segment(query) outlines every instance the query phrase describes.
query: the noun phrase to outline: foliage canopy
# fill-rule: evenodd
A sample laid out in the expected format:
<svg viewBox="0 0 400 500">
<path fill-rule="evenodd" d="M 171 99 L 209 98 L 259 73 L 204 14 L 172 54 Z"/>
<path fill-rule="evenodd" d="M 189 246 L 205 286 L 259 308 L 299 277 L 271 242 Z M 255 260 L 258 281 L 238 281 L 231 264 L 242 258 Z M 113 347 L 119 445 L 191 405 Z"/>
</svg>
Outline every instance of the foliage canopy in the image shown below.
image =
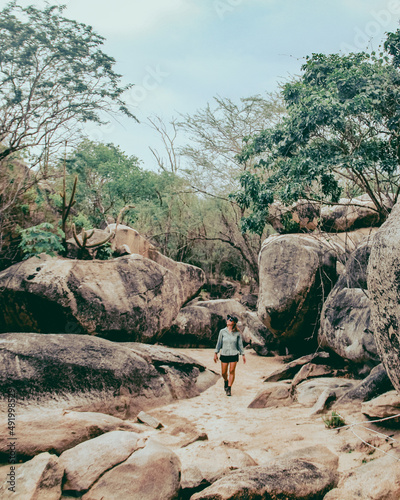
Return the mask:
<svg viewBox="0 0 400 500">
<path fill-rule="evenodd" d="M 385 46 L 386 54 L 353 53 L 348 55 L 330 54 L 313 54 L 303 66 L 301 76 L 283 86 L 282 93 L 288 114 L 280 123 L 255 135 L 238 157 L 243 162 L 255 156 L 261 157 L 254 172 L 244 172 L 241 177 L 241 190 L 233 196 L 241 206 L 252 209 L 252 214 L 244 220 L 244 228 L 257 232 L 261 231 L 267 220 L 269 205 L 276 199 L 288 204 L 301 198 L 326 203 L 336 203 L 343 194 L 349 198 L 366 193 L 371 197 L 381 221 L 385 220 L 400 192 L 400 77 L 398 55 L 400 35 L 399 30 L 394 34 L 389 34 Z"/>
<path fill-rule="evenodd" d="M 101 122 L 101 113 L 118 111 L 133 117 L 121 97 L 128 86 L 121 86 L 121 76 L 113 71 L 115 60 L 100 50 L 105 39 L 93 31 L 92 27 L 62 17 L 63 7 L 49 5 L 42 10 L 33 6 L 21 7 L 15 1 L 8 4 L 0 13 L 0 142 L 4 147 L 0 153 L 0 161 L 13 153 L 29 149 L 31 158 L 35 150 L 35 160 L 45 162 L 52 151 L 76 135 L 80 123 L 90 121 Z"/>
</svg>

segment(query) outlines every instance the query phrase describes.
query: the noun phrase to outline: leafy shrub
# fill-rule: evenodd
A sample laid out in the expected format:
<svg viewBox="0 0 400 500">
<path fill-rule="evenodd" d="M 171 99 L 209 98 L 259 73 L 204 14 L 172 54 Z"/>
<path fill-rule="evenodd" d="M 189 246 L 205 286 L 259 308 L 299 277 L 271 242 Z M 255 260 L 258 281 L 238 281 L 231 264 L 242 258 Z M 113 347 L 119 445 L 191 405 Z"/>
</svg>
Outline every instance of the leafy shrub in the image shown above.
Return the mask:
<svg viewBox="0 0 400 500">
<path fill-rule="evenodd" d="M 62 238 L 64 237 L 64 233 L 59 229 L 56 230 L 52 224 L 45 222 L 35 226 L 25 229 L 20 229 L 21 241 L 18 247 L 22 250 L 24 260 L 41 253 L 45 253 L 53 256 L 58 252 L 62 253 L 64 250 L 62 243 Z"/>
</svg>

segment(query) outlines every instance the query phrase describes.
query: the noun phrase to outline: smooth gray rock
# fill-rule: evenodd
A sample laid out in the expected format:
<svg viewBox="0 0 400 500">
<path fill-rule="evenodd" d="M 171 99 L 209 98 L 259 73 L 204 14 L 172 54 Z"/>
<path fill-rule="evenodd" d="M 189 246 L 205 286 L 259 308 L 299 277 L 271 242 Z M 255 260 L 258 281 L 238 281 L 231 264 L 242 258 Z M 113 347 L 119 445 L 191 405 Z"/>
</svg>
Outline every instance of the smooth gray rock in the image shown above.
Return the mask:
<svg viewBox="0 0 400 500">
<path fill-rule="evenodd" d="M 233 448 L 223 443 L 208 443 L 197 442 L 186 447 L 178 449 L 176 452 L 182 464 L 182 474 L 183 480 L 188 473 L 193 474 L 190 470 L 194 467 L 201 471 L 202 480 L 196 486 L 202 483 L 212 483 L 224 475 L 232 470 L 241 469 L 245 467 L 256 466 L 257 462 L 247 453 L 239 449 Z"/>
<path fill-rule="evenodd" d="M 291 450 L 282 454 L 278 458 L 279 460 L 286 459 L 299 459 L 318 464 L 322 465 L 328 468 L 333 471 L 337 471 L 339 464 L 339 457 L 325 446 L 321 445 L 316 446 L 310 446 L 302 448 L 295 450 Z"/>
<path fill-rule="evenodd" d="M 298 385 L 295 390 L 295 399 L 304 406 L 309 407 L 313 407 L 316 403 L 323 392 L 328 389 L 335 392 L 338 398 L 351 389 L 356 384 L 353 380 L 337 377 L 335 378 L 317 378 L 305 381 Z"/>
<path fill-rule="evenodd" d="M 104 474 L 82 498 L 84 500 L 139 500 L 153 500 L 157 499 L 170 500 L 176 498 L 180 487 L 181 465 L 180 461 L 176 454 L 164 446 L 150 439 L 144 448 L 135 452 L 124 462 Z"/>
<path fill-rule="evenodd" d="M 65 259 L 43 255 L 26 260 L 0 272 L 0 332 L 8 332 L 29 331 L 43 333 L 62 333 L 93 334 L 101 337 L 119 341 L 138 341 L 151 343 L 156 341 L 164 330 L 169 328 L 183 304 L 197 292 L 204 280 L 204 273 L 201 269 L 185 265 L 186 275 L 181 271 L 174 272 L 150 259 L 135 254 L 105 261 L 95 260 L 88 261 Z"/>
<path fill-rule="evenodd" d="M 400 497 L 400 469 L 399 465 L 400 455 L 394 451 L 390 452 L 394 457 L 386 455 L 377 458 L 345 474 L 340 480 L 337 488 L 331 490 L 324 498 L 324 500 L 348 500 L 352 499 L 373 500 L 398 500 Z"/>
<path fill-rule="evenodd" d="M 268 387 L 259 391 L 253 401 L 249 404 L 248 408 L 263 408 L 276 407 L 289 406 L 293 404 L 293 400 L 291 396 L 291 385 L 287 383 L 281 382 L 276 383 L 268 384 Z"/>
<path fill-rule="evenodd" d="M 396 389 L 400 392 L 400 202 L 397 202 L 387 220 L 380 228 L 374 236 L 368 267 L 368 288 L 370 296 L 372 317 L 374 328 L 374 335 L 380 357 L 388 375 Z"/>
<path fill-rule="evenodd" d="M 178 398 L 194 397 L 207 387 L 216 382 L 219 377 L 194 360 L 177 356 L 165 350 L 154 348 L 159 360 L 153 364 L 151 355 L 144 353 L 140 348 L 136 351 L 129 347 L 92 336 L 24 333 L 0 334 L 0 390 L 4 398 L 9 390 L 15 391 L 19 399 L 25 398 L 18 407 L 40 405 L 52 403 L 65 408 L 78 408 L 84 411 L 98 411 L 124 417 L 135 416 L 139 411 L 164 404 Z M 202 377 L 201 384 L 197 383 L 200 376 L 206 372 L 209 374 L 206 379 Z M 0 408 L 7 400 L 0 398 Z M 166 354 L 162 362 L 162 352 Z"/>
<path fill-rule="evenodd" d="M 192 496 L 190 500 L 221 500 L 249 498 L 282 499 L 315 499 L 320 498 L 337 484 L 337 473 L 328 468 L 302 459 L 278 459 L 263 466 L 248 467 L 228 474 L 220 479 L 204 490 Z"/>
<path fill-rule="evenodd" d="M 34 456 L 44 452 L 50 452 L 59 454 L 81 443 L 106 433 L 117 430 L 137 431 L 139 426 L 112 416 L 100 413 L 48 409 L 41 407 L 24 413 L 20 406 L 18 417 L 18 428 L 17 455 L 21 458 Z M 3 426 L 0 429 L 0 460 L 8 461 L 9 433 L 7 427 Z"/>
<path fill-rule="evenodd" d="M 141 447 L 144 447 L 144 443 L 140 444 L 140 435 L 132 432 L 120 431 L 112 431 L 82 443 L 62 453 L 60 457 L 59 461 L 65 472 L 63 491 L 86 492 L 93 484 L 96 480 L 108 470 L 127 459 L 132 453 Z"/>
<path fill-rule="evenodd" d="M 387 421 L 379 424 L 383 426 L 387 425 L 391 426 L 394 424 L 398 424 L 400 420 L 400 400 L 400 396 L 398 392 L 394 390 L 385 393 L 362 404 L 361 409 L 362 413 L 373 419 L 382 419 L 389 418 Z"/>
<path fill-rule="evenodd" d="M 277 370 L 270 375 L 264 379 L 264 382 L 273 382 L 288 379 L 292 379 L 300 370 L 304 366 L 312 362 L 315 363 L 322 364 L 326 363 L 329 359 L 329 353 L 325 352 L 319 352 L 317 353 L 303 356 L 292 361 L 286 364 L 281 368 Z"/>
<path fill-rule="evenodd" d="M 59 500 L 61 496 L 61 483 L 64 471 L 57 456 L 47 453 L 42 453 L 31 460 L 22 464 L 16 464 L 15 483 L 14 490 L 8 489 L 12 486 L 7 475 L 10 471 L 10 466 L 5 466 L 0 469 L 0 498 L 3 500 Z"/>
<path fill-rule="evenodd" d="M 350 390 L 338 399 L 337 404 L 357 401 L 361 402 L 369 400 L 379 395 L 392 389 L 393 387 L 385 369 L 381 363 L 374 368 L 366 378 L 359 382 Z"/>
<path fill-rule="evenodd" d="M 262 246 L 259 259 L 260 275 L 260 285 L 258 307 L 258 316 L 269 330 L 280 339 L 285 341 L 292 350 L 299 352 L 306 350 L 306 338 L 312 337 L 313 331 L 318 328 L 319 312 L 323 299 L 327 296 L 337 278 L 336 269 L 337 255 L 334 248 L 324 241 L 320 241 L 312 236 L 300 234 L 277 235 L 267 237 Z"/>
<path fill-rule="evenodd" d="M 380 362 L 374 337 L 372 323 L 370 318 L 371 308 L 368 296 L 366 275 L 371 246 L 371 238 L 358 246 L 347 260 L 345 269 L 324 303 L 321 314 L 321 323 L 318 336 L 320 346 L 324 349 L 333 351 L 339 356 L 353 364 L 374 366 Z"/>
</svg>

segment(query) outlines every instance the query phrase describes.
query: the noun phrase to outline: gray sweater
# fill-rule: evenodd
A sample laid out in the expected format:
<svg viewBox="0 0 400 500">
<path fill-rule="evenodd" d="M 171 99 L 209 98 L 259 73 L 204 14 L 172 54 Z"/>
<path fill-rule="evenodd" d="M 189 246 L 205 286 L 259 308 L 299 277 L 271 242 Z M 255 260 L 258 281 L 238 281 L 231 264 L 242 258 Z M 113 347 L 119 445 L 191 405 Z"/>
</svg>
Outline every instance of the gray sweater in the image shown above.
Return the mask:
<svg viewBox="0 0 400 500">
<path fill-rule="evenodd" d="M 227 327 L 220 330 L 216 347 L 214 352 L 219 353 L 221 350 L 221 355 L 228 356 L 234 356 L 240 353 L 242 356 L 244 353 L 243 342 L 241 336 L 239 332 L 229 332 Z"/>
</svg>

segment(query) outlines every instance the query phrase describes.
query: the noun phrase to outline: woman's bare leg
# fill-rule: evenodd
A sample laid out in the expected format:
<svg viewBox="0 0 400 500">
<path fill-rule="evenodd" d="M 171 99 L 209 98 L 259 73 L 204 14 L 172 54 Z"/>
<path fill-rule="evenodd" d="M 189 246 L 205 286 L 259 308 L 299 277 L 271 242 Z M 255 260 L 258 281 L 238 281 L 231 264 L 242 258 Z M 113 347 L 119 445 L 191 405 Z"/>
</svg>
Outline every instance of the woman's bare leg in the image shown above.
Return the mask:
<svg viewBox="0 0 400 500">
<path fill-rule="evenodd" d="M 237 362 L 232 362 L 228 364 L 230 365 L 229 369 L 229 379 L 228 386 L 230 387 L 232 386 L 235 379 L 235 373 Z"/>
<path fill-rule="evenodd" d="M 228 379 L 228 363 L 221 362 L 221 373 L 224 380 L 225 381 L 229 380 Z"/>
</svg>

